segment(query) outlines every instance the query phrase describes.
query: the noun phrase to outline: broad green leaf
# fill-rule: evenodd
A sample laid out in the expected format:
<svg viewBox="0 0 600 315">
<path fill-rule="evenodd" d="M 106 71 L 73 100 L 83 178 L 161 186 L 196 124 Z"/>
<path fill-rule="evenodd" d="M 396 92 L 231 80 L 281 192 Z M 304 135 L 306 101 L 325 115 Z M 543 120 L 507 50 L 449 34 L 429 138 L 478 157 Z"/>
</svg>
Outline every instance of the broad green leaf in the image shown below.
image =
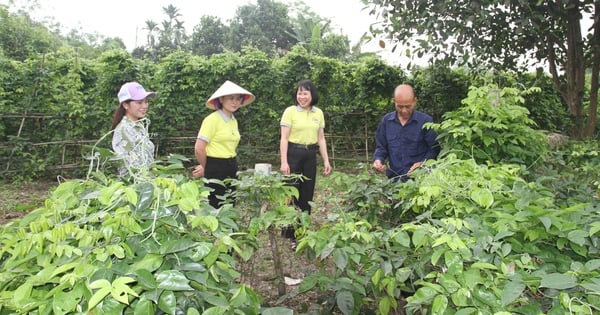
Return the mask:
<svg viewBox="0 0 600 315">
<path fill-rule="evenodd" d="M 302 282 L 299 287 L 299 292 L 302 293 L 307 292 L 313 289 L 317 284 L 319 280 L 320 276 L 320 275 L 315 274 L 305 278 Z"/>
<path fill-rule="evenodd" d="M 460 288 L 460 289 L 450 295 L 451 301 L 452 299 L 453 304 L 459 307 L 463 307 L 466 306 L 471 305 L 469 302 L 471 298 L 471 296 L 470 291 L 466 288 Z"/>
<path fill-rule="evenodd" d="M 378 286 L 380 280 L 382 276 L 382 269 L 380 268 L 379 267 L 371 277 L 371 282 L 376 286 Z"/>
<path fill-rule="evenodd" d="M 487 209 L 493 204 L 494 200 L 493 194 L 491 193 L 489 189 L 479 188 L 474 188 L 471 192 L 470 197 L 473 201 L 483 208 Z"/>
<path fill-rule="evenodd" d="M 437 291 L 431 288 L 427 287 L 421 287 L 411 296 L 407 297 L 407 301 L 412 304 L 428 304 L 432 301 L 434 297 L 438 295 Z"/>
<path fill-rule="evenodd" d="M 549 231 L 551 227 L 552 223 L 552 219 L 550 217 L 544 216 L 542 217 L 539 218 L 539 219 L 544 226 L 547 232 L 548 231 Z"/>
<path fill-rule="evenodd" d="M 154 275 L 149 271 L 145 269 L 138 269 L 134 271 L 138 284 L 143 288 L 147 290 L 153 290 L 157 288 L 157 284 L 155 280 Z"/>
<path fill-rule="evenodd" d="M 588 237 L 589 233 L 583 230 L 575 230 L 568 233 L 568 239 L 572 242 L 580 246 L 584 246 L 585 245 L 586 237 Z"/>
<path fill-rule="evenodd" d="M 84 294 L 83 283 L 82 285 L 78 285 L 71 290 L 66 291 L 61 290 L 57 291 L 54 295 L 52 299 L 52 309 L 54 315 L 63 314 L 70 314 L 76 311 L 77 307 L 83 298 Z"/>
<path fill-rule="evenodd" d="M 235 291 L 229 301 L 231 307 L 235 308 L 239 308 L 242 305 L 248 302 L 248 295 L 246 291 L 246 287 L 244 286 L 240 286 Z"/>
<path fill-rule="evenodd" d="M 411 268 L 407 267 L 401 267 L 403 268 L 398 268 L 395 273 L 395 275 L 396 281 L 401 282 L 406 282 L 413 272 Z"/>
<path fill-rule="evenodd" d="M 517 299 L 525 289 L 525 283 L 521 281 L 512 281 L 508 283 L 507 284 L 502 291 L 501 296 L 501 302 L 502 306 L 506 306 L 508 305 Z"/>
<path fill-rule="evenodd" d="M 138 197 L 137 193 L 133 188 L 129 187 L 125 187 L 124 191 L 128 201 L 130 204 L 135 205 L 137 204 L 137 197 Z"/>
<path fill-rule="evenodd" d="M 600 268 L 600 259 L 593 259 L 591 260 L 590 260 L 585 263 L 585 267 L 587 271 L 593 271 L 599 268 Z"/>
<path fill-rule="evenodd" d="M 354 298 L 351 292 L 346 290 L 341 290 L 336 292 L 336 304 L 340 310 L 344 315 L 349 315 L 353 314 L 354 307 L 355 301 L 354 303 Z"/>
<path fill-rule="evenodd" d="M 215 306 L 205 310 L 202 314 L 203 315 L 222 315 L 226 313 L 228 309 L 228 307 L 220 306 Z"/>
<path fill-rule="evenodd" d="M 175 314 L 176 312 L 176 308 L 177 300 L 175 295 L 173 291 L 172 291 L 167 290 L 163 291 L 159 298 L 158 305 L 159 309 L 168 314 Z"/>
<path fill-rule="evenodd" d="M 88 303 L 88 311 L 90 311 L 101 301 L 108 295 L 110 294 L 111 290 L 110 283 L 108 287 L 103 287 L 94 293 L 90 299 Z"/>
<path fill-rule="evenodd" d="M 345 269 L 348 262 L 348 257 L 346 252 L 338 248 L 333 251 L 333 255 L 334 261 L 338 269 L 343 270 Z"/>
<path fill-rule="evenodd" d="M 498 270 L 498 267 L 494 265 L 489 263 L 477 262 L 471 265 L 472 268 L 481 269 L 487 269 L 494 270 Z"/>
<path fill-rule="evenodd" d="M 455 292 L 462 287 L 456 280 L 453 274 L 447 273 L 443 274 L 439 277 L 439 283 L 448 293 L 452 293 Z"/>
<path fill-rule="evenodd" d="M 196 227 L 202 227 L 206 228 L 210 231 L 213 232 L 217 230 L 219 226 L 219 222 L 217 218 L 209 215 L 210 216 L 198 216 L 193 219 L 193 226 Z"/>
<path fill-rule="evenodd" d="M 448 269 L 448 273 L 454 274 L 455 275 L 463 272 L 463 262 L 462 257 L 458 254 L 454 252 L 450 251 L 446 251 L 444 254 L 444 258 L 445 264 L 446 265 Z"/>
<path fill-rule="evenodd" d="M 433 300 L 431 309 L 432 313 L 432 315 L 443 315 L 446 310 L 448 306 L 448 298 L 444 295 L 437 295 Z"/>
<path fill-rule="evenodd" d="M 138 194 L 138 202 L 136 206 L 136 211 L 148 211 L 151 204 L 154 198 L 154 187 L 152 183 L 148 182 L 144 182 L 137 186 Z"/>
<path fill-rule="evenodd" d="M 436 238 L 431 246 L 434 247 L 436 247 L 443 244 L 448 244 L 452 239 L 451 235 L 447 234 L 442 234 Z"/>
<path fill-rule="evenodd" d="M 189 249 L 198 245 L 199 244 L 191 239 L 173 239 L 175 240 L 170 240 L 163 243 L 160 247 L 160 252 L 162 255 L 176 253 Z"/>
<path fill-rule="evenodd" d="M 197 309 L 193 308 L 188 308 L 187 313 L 186 311 L 186 315 L 200 315 L 199 311 Z"/>
<path fill-rule="evenodd" d="M 130 268 L 130 270 L 134 272 L 141 269 L 146 270 L 152 272 L 156 270 L 162 265 L 163 261 L 163 256 L 159 254 L 154 254 L 150 253 L 143 257 L 133 264 Z"/>
<path fill-rule="evenodd" d="M 597 294 L 599 291 L 600 293 L 600 278 L 593 278 L 581 284 L 581 286 L 588 290 Z"/>
<path fill-rule="evenodd" d="M 399 232 L 395 233 L 393 239 L 397 242 L 402 246 L 408 248 L 410 247 L 410 234 L 405 231 L 397 231 Z"/>
<path fill-rule="evenodd" d="M 134 315 L 139 315 L 156 314 L 156 307 L 152 301 L 142 297 L 137 303 L 135 306 L 134 311 Z"/>
<path fill-rule="evenodd" d="M 379 303 L 378 308 L 380 314 L 389 314 L 392 308 L 397 306 L 397 303 L 395 299 L 393 299 L 386 295 L 386 296 L 380 299 Z"/>
<path fill-rule="evenodd" d="M 125 304 L 129 304 L 129 295 L 138 296 L 138 294 L 130 288 L 127 284 L 136 281 L 130 277 L 119 277 L 113 281 L 112 286 L 111 294 L 114 299 L 120 302 Z"/>
<path fill-rule="evenodd" d="M 31 283 L 27 282 L 26 282 L 22 284 L 14 291 L 13 299 L 13 303 L 16 305 L 20 305 L 21 301 L 29 299 L 33 287 Z"/>
<path fill-rule="evenodd" d="M 167 270 L 161 272 L 156 275 L 156 280 L 158 284 L 158 288 L 167 290 L 178 291 L 190 291 L 194 289 L 189 285 L 189 280 L 181 272 L 174 270 Z"/>
<path fill-rule="evenodd" d="M 591 236 L 599 232 L 600 230 L 600 221 L 598 221 L 590 223 L 589 236 Z"/>
<path fill-rule="evenodd" d="M 412 240 L 414 245 L 417 249 L 426 244 L 428 231 L 424 230 L 426 229 L 420 228 L 422 229 L 416 229 L 413 234 Z"/>
<path fill-rule="evenodd" d="M 455 313 L 455 315 L 473 315 L 478 313 L 476 308 L 470 307 L 466 307 L 468 308 L 462 308 Z"/>
<path fill-rule="evenodd" d="M 577 286 L 576 278 L 574 276 L 570 276 L 558 273 L 554 273 L 543 276 L 540 285 L 542 287 L 550 288 L 560 290 L 568 289 Z"/>
<path fill-rule="evenodd" d="M 109 287 L 109 288 L 111 287 L 111 283 L 108 280 L 104 279 L 100 279 L 93 282 L 88 285 L 88 288 L 93 289 L 97 289 Z"/>
</svg>

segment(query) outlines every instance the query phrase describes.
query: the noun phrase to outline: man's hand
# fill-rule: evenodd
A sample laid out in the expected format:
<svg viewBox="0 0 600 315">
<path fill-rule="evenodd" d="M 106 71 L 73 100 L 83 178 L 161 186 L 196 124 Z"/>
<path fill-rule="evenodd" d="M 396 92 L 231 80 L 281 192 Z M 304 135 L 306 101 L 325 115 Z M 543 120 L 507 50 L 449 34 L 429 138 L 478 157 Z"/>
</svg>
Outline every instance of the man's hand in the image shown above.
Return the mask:
<svg viewBox="0 0 600 315">
<path fill-rule="evenodd" d="M 407 175 L 409 175 L 416 169 L 422 166 L 423 162 L 415 162 L 411 167 L 409 170 Z"/>
<path fill-rule="evenodd" d="M 386 171 L 386 166 L 379 160 L 375 160 L 373 164 L 373 168 L 377 171 L 383 173 Z"/>
</svg>

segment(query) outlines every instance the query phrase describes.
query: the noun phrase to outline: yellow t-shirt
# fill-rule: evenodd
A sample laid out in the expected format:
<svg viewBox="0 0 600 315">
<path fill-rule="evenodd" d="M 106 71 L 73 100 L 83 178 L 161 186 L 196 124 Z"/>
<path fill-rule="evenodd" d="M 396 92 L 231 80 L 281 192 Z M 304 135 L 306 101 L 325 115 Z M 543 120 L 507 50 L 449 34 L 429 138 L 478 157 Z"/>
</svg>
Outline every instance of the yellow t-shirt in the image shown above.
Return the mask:
<svg viewBox="0 0 600 315">
<path fill-rule="evenodd" d="M 241 137 L 238 128 L 238 123 L 234 116 L 230 118 L 225 115 L 221 110 L 218 110 L 205 117 L 199 130 L 197 138 L 207 142 L 206 151 L 207 156 L 217 158 L 232 158 L 237 155 L 236 150 Z"/>
<path fill-rule="evenodd" d="M 282 116 L 280 123 L 281 126 L 285 126 L 290 128 L 290 134 L 288 140 L 289 142 L 307 145 L 318 143 L 318 131 L 326 126 L 323 113 L 319 108 L 312 106 L 312 110 L 308 111 L 303 110 L 301 106 L 293 105 L 286 108 Z"/>
</svg>

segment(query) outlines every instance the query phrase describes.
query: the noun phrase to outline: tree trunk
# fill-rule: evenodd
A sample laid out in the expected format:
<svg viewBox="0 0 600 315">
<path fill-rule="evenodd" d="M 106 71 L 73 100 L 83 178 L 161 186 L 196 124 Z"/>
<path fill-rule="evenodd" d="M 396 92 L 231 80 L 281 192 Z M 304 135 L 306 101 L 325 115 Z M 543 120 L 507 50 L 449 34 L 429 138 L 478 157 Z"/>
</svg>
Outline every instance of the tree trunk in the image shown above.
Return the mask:
<svg viewBox="0 0 600 315">
<path fill-rule="evenodd" d="M 599 86 L 600 64 L 600 3 L 596 0 L 594 11 L 594 22 L 592 26 L 593 32 L 593 37 L 591 40 L 592 66 L 589 105 L 588 113 L 589 113 L 583 137 L 589 138 L 593 136 L 596 130 L 597 118 L 598 92 Z"/>
<path fill-rule="evenodd" d="M 579 0 L 570 0 L 567 4 L 566 30 L 567 40 L 567 62 L 565 71 L 566 81 L 566 90 L 565 97 L 569 112 L 574 120 L 574 125 L 570 135 L 578 139 L 583 138 L 584 121 L 583 100 L 585 93 L 585 61 L 580 19 L 581 15 L 579 8 Z"/>
</svg>

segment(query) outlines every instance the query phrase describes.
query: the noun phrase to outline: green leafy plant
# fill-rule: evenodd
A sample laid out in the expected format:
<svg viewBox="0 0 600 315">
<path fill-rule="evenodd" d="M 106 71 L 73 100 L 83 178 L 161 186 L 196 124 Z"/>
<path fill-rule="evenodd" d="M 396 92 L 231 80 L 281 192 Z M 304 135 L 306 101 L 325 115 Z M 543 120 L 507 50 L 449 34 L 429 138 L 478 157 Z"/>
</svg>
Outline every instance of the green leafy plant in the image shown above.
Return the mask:
<svg viewBox="0 0 600 315">
<path fill-rule="evenodd" d="M 0 312 L 28 313 L 33 312 L 62 314 L 80 312 L 96 312 L 114 314 L 129 311 L 147 314 L 161 312 L 172 314 L 183 311 L 195 310 L 200 313 L 232 314 L 240 310 L 247 314 L 259 314 L 260 298 L 253 290 L 235 282 L 239 274 L 235 269 L 236 260 L 231 256 L 249 257 L 248 248 L 240 245 L 235 211 L 229 206 L 216 210 L 207 205 L 208 189 L 199 181 L 179 180 L 175 177 L 161 176 L 128 185 L 97 174 L 96 179 L 67 181 L 57 186 L 43 206 L 24 217 L 3 227 L 0 236 L 2 247 L 0 264 Z"/>
<path fill-rule="evenodd" d="M 445 113 L 444 120 L 440 123 L 431 124 L 438 134 L 443 150 L 442 156 L 447 152 L 452 152 L 460 158 L 473 158 L 479 163 L 513 163 L 531 166 L 535 163 L 544 161 L 547 150 L 547 141 L 543 133 L 534 129 L 535 123 L 528 117 L 529 111 L 522 105 L 529 90 L 521 92 L 514 88 L 505 88 L 501 89 L 492 85 L 482 87 L 471 87 L 467 97 L 463 101 L 464 106 L 454 111 Z"/>
</svg>

